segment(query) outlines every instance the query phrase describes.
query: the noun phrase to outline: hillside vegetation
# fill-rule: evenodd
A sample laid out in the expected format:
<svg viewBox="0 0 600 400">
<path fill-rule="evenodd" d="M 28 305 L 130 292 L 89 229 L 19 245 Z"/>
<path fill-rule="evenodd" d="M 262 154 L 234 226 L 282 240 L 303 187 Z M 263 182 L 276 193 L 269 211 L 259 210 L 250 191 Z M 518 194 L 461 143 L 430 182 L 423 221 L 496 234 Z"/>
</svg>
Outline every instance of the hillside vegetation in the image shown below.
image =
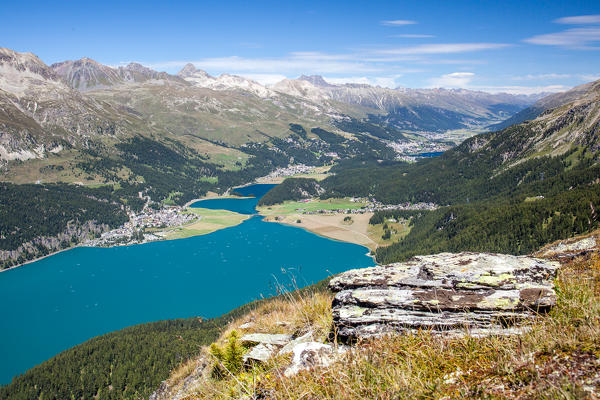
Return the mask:
<svg viewBox="0 0 600 400">
<path fill-rule="evenodd" d="M 161 399 L 174 395 L 187 399 L 267 398 L 272 399 L 411 399 L 419 398 L 562 399 L 594 398 L 600 391 L 600 382 L 597 375 L 600 350 L 600 258 L 596 248 L 593 253 L 565 262 L 555 282 L 558 299 L 557 305 L 548 315 L 540 315 L 530 322 L 525 334 L 514 336 L 494 336 L 479 338 L 467 335 L 461 337 L 442 335 L 425 330 L 410 334 L 392 335 L 361 341 L 352 345 L 344 355 L 331 365 L 302 371 L 293 377 L 282 374 L 289 362 L 289 355 L 278 356 L 263 364 L 244 367 L 239 366 L 214 374 L 220 367 L 219 360 L 207 355 L 215 348 L 234 346 L 239 357 L 246 351 L 236 340 L 246 330 L 300 335 L 312 330 L 316 339 L 326 337 L 331 326 L 331 293 L 292 293 L 276 301 L 265 304 L 229 324 L 215 344 L 196 359 L 188 361 L 172 371 L 170 378 L 161 387 Z M 210 373 L 198 373 L 203 368 Z M 251 320 L 251 328 L 244 327 Z"/>
</svg>

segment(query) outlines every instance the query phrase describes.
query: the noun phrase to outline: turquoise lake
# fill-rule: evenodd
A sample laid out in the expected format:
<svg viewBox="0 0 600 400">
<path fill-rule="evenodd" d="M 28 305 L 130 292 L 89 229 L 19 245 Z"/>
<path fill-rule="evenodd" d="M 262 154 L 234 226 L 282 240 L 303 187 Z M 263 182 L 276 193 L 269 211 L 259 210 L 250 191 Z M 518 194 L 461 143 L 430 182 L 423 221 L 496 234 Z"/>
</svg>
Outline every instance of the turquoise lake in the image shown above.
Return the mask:
<svg viewBox="0 0 600 400">
<path fill-rule="evenodd" d="M 7 383 L 15 376 L 64 350 L 95 336 L 143 322 L 196 316 L 214 317 L 255 299 L 276 294 L 275 284 L 290 284 L 292 276 L 301 287 L 348 269 L 375 265 L 364 247 L 322 238 L 300 228 L 264 222 L 260 216 L 254 216 L 239 225 L 207 235 L 184 239 L 110 248 L 76 248 L 0 274 L 0 313 L 2 320 L 0 339 L 0 383 Z M 196 203 L 195 207 L 222 208 L 252 214 L 258 199 L 236 199 L 208 200 Z M 256 185 L 236 190 L 241 194 L 262 196 L 271 186 Z"/>
</svg>

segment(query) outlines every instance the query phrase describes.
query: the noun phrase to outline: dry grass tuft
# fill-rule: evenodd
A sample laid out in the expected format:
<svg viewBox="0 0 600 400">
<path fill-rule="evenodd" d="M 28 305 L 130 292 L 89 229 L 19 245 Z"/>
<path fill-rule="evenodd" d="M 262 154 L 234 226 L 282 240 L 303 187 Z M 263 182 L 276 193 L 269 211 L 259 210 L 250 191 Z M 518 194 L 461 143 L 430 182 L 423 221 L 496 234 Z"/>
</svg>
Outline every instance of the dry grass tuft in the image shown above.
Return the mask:
<svg viewBox="0 0 600 400">
<path fill-rule="evenodd" d="M 307 295 L 302 295 L 297 292 L 286 293 L 282 298 L 276 299 L 265 304 L 257 309 L 250 312 L 245 316 L 231 323 L 223 333 L 219 340 L 229 335 L 232 330 L 237 330 L 241 332 L 284 333 L 300 335 L 312 330 L 317 338 L 326 338 L 332 326 L 331 303 L 333 298 L 332 294 L 325 292 L 317 292 Z M 249 322 L 250 328 L 244 329 L 239 327 Z"/>
</svg>

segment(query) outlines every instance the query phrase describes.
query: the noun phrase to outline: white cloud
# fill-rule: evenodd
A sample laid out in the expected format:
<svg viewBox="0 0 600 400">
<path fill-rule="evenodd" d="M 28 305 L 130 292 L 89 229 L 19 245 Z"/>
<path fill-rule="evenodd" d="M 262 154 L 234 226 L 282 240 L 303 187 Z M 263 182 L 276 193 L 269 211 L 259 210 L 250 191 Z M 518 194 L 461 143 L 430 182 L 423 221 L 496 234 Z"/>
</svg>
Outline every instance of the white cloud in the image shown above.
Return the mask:
<svg viewBox="0 0 600 400">
<path fill-rule="evenodd" d="M 475 74 L 471 72 L 455 72 L 429 79 L 431 87 L 456 88 L 466 88 L 473 79 Z"/>
<path fill-rule="evenodd" d="M 593 81 L 600 80 L 600 74 L 582 74 L 578 76 L 582 81 L 589 82 Z"/>
<path fill-rule="evenodd" d="M 561 32 L 538 35 L 524 40 L 524 42 L 533 44 L 558 46 L 576 49 L 600 49 L 599 47 L 594 47 L 588 46 L 592 43 L 600 41 L 600 27 L 590 27 L 588 28 L 575 28 L 566 30 Z"/>
<path fill-rule="evenodd" d="M 408 20 L 384 20 L 386 21 L 381 21 L 382 26 L 383 25 L 390 26 L 401 26 L 417 24 L 417 22 L 416 21 Z"/>
<path fill-rule="evenodd" d="M 434 35 L 426 34 L 397 34 L 393 35 L 390 35 L 390 37 L 397 38 L 432 38 L 436 37 Z"/>
<path fill-rule="evenodd" d="M 573 75 L 569 74 L 545 73 L 547 74 L 531 74 L 520 76 L 515 76 L 510 79 L 520 81 L 523 80 L 546 80 L 567 79 L 573 77 L 571 76 Z"/>
<path fill-rule="evenodd" d="M 594 15 L 589 15 L 573 16 L 560 18 L 554 21 L 555 23 L 564 24 L 582 25 L 587 24 L 600 24 L 600 14 L 596 14 Z"/>
<path fill-rule="evenodd" d="M 517 85 L 495 86 L 476 85 L 472 84 L 476 77 L 475 73 L 469 72 L 456 72 L 429 79 L 430 84 L 429 88 L 457 88 L 480 91 L 491 93 L 505 93 L 517 95 L 528 95 L 542 93 L 558 92 L 568 90 L 570 87 L 563 85 L 548 85 L 526 86 Z"/>
<path fill-rule="evenodd" d="M 377 51 L 381 54 L 407 55 L 412 54 L 441 54 L 460 53 L 496 49 L 508 47 L 508 44 L 496 43 L 451 43 L 447 44 L 429 44 L 391 49 Z"/>
<path fill-rule="evenodd" d="M 570 89 L 570 86 L 560 85 L 549 85 L 545 86 L 471 86 L 467 89 L 473 90 L 477 90 L 486 92 L 491 93 L 505 93 L 517 95 L 527 95 L 543 93 L 548 93 L 561 92 Z"/>
</svg>

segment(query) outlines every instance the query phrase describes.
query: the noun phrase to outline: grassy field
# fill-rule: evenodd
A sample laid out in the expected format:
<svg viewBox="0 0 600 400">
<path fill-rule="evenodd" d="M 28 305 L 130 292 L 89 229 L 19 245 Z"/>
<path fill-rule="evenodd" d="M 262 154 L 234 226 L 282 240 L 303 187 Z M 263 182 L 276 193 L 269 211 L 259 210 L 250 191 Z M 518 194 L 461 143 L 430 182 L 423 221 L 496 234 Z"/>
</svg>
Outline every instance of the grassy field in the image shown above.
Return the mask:
<svg viewBox="0 0 600 400">
<path fill-rule="evenodd" d="M 165 232 L 164 238 L 168 240 L 175 239 L 179 239 L 211 233 L 216 231 L 222 229 L 238 225 L 250 217 L 249 216 L 225 210 L 215 210 L 199 208 L 190 208 L 189 211 L 201 218 L 190 224 L 174 228 Z"/>
<path fill-rule="evenodd" d="M 312 172 L 303 174 L 299 174 L 291 176 L 271 177 L 267 176 L 258 178 L 256 182 L 263 184 L 277 184 L 281 183 L 286 179 L 291 177 L 298 178 L 311 178 L 320 181 L 330 176 L 329 171 L 332 167 L 332 164 L 327 166 L 315 167 Z"/>
<path fill-rule="evenodd" d="M 283 215 L 298 214 L 304 212 L 308 212 L 322 210 L 353 209 L 359 209 L 366 205 L 366 203 L 353 202 L 347 199 L 329 199 L 325 200 L 315 199 L 307 202 L 297 201 L 288 201 L 280 204 L 264 207 L 258 207 L 257 209 L 261 215 L 269 216 L 270 215 Z"/>
<path fill-rule="evenodd" d="M 387 222 L 384 224 L 369 225 L 367 229 L 367 233 L 369 237 L 373 239 L 379 246 L 386 246 L 399 241 L 400 239 L 404 237 L 410 232 L 409 221 L 407 220 L 402 220 L 395 223 L 393 222 Z M 389 239 L 383 239 L 382 237 L 385 232 L 384 225 L 387 225 L 389 230 L 391 234 Z"/>
<path fill-rule="evenodd" d="M 280 204 L 257 208 L 260 214 L 266 216 L 266 221 L 282 223 L 302 227 L 316 234 L 334 239 L 366 246 L 372 251 L 381 246 L 386 246 L 398 241 L 409 233 L 408 221 L 386 222 L 387 228 L 391 234 L 389 239 L 382 239 L 385 232 L 384 224 L 369 225 L 369 220 L 373 213 L 356 214 L 336 213 L 310 214 L 304 214 L 304 212 L 323 210 L 354 209 L 360 209 L 365 203 L 352 202 L 347 199 L 333 199 L 321 200 L 317 199 L 306 202 L 287 202 Z"/>
<path fill-rule="evenodd" d="M 312 178 L 318 180 L 316 181 L 320 181 L 330 176 L 329 171 L 330 170 L 332 166 L 322 166 L 320 167 L 316 167 L 311 173 L 301 174 L 296 175 L 293 177 L 304 178 Z"/>
</svg>

